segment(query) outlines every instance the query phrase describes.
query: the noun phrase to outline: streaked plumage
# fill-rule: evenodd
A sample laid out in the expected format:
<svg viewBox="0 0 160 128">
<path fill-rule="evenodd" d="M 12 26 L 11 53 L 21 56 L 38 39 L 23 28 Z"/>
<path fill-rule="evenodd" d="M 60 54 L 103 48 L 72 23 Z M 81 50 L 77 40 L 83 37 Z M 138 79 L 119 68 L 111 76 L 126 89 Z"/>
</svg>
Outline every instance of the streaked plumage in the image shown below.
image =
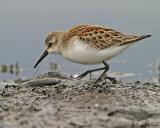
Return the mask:
<svg viewBox="0 0 160 128">
<path fill-rule="evenodd" d="M 68 41 L 75 36 L 78 36 L 80 39 L 81 40 L 92 46 L 93 48 L 102 49 L 108 48 L 111 47 L 117 46 L 134 42 L 142 39 L 146 37 L 146 36 L 128 35 L 122 33 L 110 28 L 106 27 L 99 26 L 93 25 L 78 25 L 72 28 L 66 33 L 65 34 L 64 38 L 64 42 L 66 42 Z"/>
</svg>

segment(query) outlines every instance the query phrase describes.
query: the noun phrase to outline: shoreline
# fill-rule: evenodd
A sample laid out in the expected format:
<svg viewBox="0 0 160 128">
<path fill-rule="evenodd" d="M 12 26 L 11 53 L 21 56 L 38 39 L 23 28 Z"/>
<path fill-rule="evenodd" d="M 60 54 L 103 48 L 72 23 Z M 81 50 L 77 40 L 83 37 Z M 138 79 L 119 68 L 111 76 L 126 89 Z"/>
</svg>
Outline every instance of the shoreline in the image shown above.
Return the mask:
<svg viewBox="0 0 160 128">
<path fill-rule="evenodd" d="M 117 81 L 112 82 L 106 79 L 105 77 L 94 86 L 92 84 L 94 80 L 75 80 L 59 74 L 50 73 L 39 76 L 34 79 L 28 79 L 27 81 L 19 80 L 15 81 L 17 84 L 5 85 L 0 88 L 0 127 L 7 128 L 27 127 L 28 128 L 44 127 L 49 128 L 55 127 L 56 128 L 89 128 L 87 127 L 96 128 L 94 127 L 125 128 L 155 128 L 160 127 L 160 85 L 152 82 L 143 82 L 139 81 L 133 82 L 126 82 L 115 80 Z"/>
</svg>

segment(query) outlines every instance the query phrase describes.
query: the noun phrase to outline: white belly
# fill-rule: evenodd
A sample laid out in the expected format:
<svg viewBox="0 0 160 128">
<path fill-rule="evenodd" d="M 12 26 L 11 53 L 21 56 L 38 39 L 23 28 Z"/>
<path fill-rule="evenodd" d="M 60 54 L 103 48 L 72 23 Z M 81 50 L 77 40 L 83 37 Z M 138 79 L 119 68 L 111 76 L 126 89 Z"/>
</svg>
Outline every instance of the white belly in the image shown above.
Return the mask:
<svg viewBox="0 0 160 128">
<path fill-rule="evenodd" d="M 116 47 L 108 48 L 101 50 L 99 50 L 92 48 L 87 44 L 82 42 L 83 41 L 79 41 L 74 43 L 76 45 L 74 45 L 67 50 L 63 51 L 62 54 L 65 58 L 71 61 L 82 64 L 95 64 L 102 63 L 102 61 L 106 61 L 116 56 L 122 52 L 130 46 L 133 44 L 130 44 Z"/>
</svg>

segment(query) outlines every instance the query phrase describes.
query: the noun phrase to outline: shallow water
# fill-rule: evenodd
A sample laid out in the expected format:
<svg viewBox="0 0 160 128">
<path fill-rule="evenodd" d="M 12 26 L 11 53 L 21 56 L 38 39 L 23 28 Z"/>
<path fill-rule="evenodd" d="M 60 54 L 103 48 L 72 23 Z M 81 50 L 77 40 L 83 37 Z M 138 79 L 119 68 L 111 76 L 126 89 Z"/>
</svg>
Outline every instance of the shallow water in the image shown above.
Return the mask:
<svg viewBox="0 0 160 128">
<path fill-rule="evenodd" d="M 41 64 L 37 72 L 33 67 L 36 61 L 40 56 L 43 51 L 43 43 L 46 36 L 49 32 L 59 30 L 67 29 L 72 26 L 76 24 L 81 24 L 86 23 L 104 25 L 112 27 L 120 31 L 131 34 L 152 34 L 152 37 L 139 42 L 120 55 L 108 62 L 111 65 L 110 72 L 119 72 L 130 73 L 135 74 L 126 78 L 130 80 L 133 79 L 141 79 L 152 78 L 156 76 L 155 70 L 156 70 L 155 66 L 158 60 L 160 60 L 159 51 L 160 46 L 159 42 L 160 38 L 159 34 L 160 32 L 160 25 L 159 27 L 160 19 L 159 14 L 160 10 L 159 5 L 160 5 L 160 1 L 157 0 L 153 1 L 138 0 L 130 1 L 125 0 L 121 1 L 114 1 L 108 0 L 94 1 L 90 0 L 86 1 L 85 0 L 77 1 L 74 0 L 62 1 L 63 0 L 55 1 L 50 0 L 46 1 L 38 0 L 30 1 L 32 0 L 24 1 L 17 0 L 11 1 L 8 0 L 4 1 L 0 1 L 0 19 L 1 17 L 0 26 L 0 65 L 5 64 L 9 65 L 18 63 L 18 64 L 23 70 L 19 75 L 7 73 L 0 73 L 0 80 L 7 79 L 15 79 L 19 77 L 31 77 L 35 74 L 37 75 L 49 71 L 49 63 L 51 62 L 60 64 L 59 71 L 66 73 L 79 73 L 84 71 L 87 69 L 91 69 L 102 65 L 98 65 L 86 66 L 70 62 L 57 55 L 51 55 L 46 58 Z"/>
</svg>

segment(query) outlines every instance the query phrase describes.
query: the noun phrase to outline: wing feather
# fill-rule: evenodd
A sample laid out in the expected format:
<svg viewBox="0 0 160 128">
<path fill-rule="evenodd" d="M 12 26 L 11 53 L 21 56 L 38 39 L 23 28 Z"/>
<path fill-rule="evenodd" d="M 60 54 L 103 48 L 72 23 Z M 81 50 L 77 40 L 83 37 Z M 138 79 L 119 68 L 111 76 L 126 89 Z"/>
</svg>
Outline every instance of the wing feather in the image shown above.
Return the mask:
<svg viewBox="0 0 160 128">
<path fill-rule="evenodd" d="M 113 47 L 121 45 L 126 45 L 124 44 L 131 43 L 137 41 L 141 39 L 141 36 L 133 35 L 127 35 L 118 31 L 115 30 L 108 27 L 105 27 L 93 25 L 77 25 L 70 29 L 66 34 L 64 39 L 65 41 L 69 41 L 72 37 L 76 36 L 80 37 L 78 38 L 88 44 L 94 48 L 101 49 L 110 48 L 108 47 Z"/>
</svg>

